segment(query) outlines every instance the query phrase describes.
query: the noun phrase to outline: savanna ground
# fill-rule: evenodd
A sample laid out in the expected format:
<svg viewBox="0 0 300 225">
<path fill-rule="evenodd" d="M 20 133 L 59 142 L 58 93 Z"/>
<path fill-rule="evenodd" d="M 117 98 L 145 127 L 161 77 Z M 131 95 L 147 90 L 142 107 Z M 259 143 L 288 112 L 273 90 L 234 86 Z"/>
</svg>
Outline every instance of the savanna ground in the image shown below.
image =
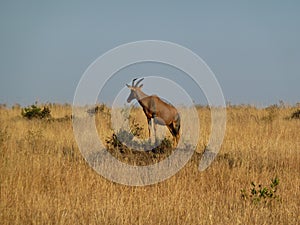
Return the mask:
<svg viewBox="0 0 300 225">
<path fill-rule="evenodd" d="M 263 109 L 247 106 L 228 106 L 227 111 L 227 126 L 225 138 L 218 156 L 209 168 L 203 172 L 198 171 L 199 160 L 208 140 L 210 128 L 210 109 L 202 106 L 197 109 L 200 120 L 200 137 L 196 151 L 192 158 L 182 170 L 168 180 L 152 185 L 141 187 L 124 186 L 110 181 L 97 174 L 81 156 L 72 132 L 71 107 L 67 105 L 50 104 L 52 119 L 26 119 L 21 116 L 21 108 L 17 106 L 10 108 L 1 106 L 0 113 L 0 224 L 298 224 L 300 220 L 300 119 L 291 118 L 292 113 L 298 110 L 296 106 L 282 107 L 273 106 Z M 110 150 L 113 132 L 110 128 L 109 108 L 101 107 L 96 114 L 97 125 L 101 123 L 101 140 L 109 140 Z M 140 117 L 141 135 L 146 135 L 148 130 Z M 131 151 L 120 152 L 117 145 L 116 153 L 121 159 L 123 154 L 130 157 Z M 279 178 L 279 184 L 275 187 L 270 187 L 271 179 Z M 157 154 L 152 152 L 151 158 Z M 250 182 L 256 183 L 255 188 Z"/>
</svg>

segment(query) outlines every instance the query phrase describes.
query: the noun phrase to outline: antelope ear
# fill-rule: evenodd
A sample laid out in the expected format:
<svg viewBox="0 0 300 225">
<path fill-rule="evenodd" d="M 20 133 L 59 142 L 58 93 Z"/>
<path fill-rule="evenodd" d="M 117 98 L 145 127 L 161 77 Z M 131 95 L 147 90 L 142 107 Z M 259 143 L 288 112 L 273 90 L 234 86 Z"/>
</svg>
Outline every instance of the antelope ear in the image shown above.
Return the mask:
<svg viewBox="0 0 300 225">
<path fill-rule="evenodd" d="M 143 84 L 142 84 L 138 87 L 141 88 L 143 87 Z"/>
<path fill-rule="evenodd" d="M 131 86 L 127 84 L 126 85 L 127 87 L 131 89 Z"/>
</svg>

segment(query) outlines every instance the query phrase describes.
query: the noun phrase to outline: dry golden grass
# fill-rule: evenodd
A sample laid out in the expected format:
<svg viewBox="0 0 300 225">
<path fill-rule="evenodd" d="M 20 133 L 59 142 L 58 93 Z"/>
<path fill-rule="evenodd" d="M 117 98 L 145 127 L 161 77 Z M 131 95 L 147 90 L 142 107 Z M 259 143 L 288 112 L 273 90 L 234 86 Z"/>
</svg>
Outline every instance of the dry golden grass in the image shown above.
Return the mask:
<svg viewBox="0 0 300 225">
<path fill-rule="evenodd" d="M 1 224 L 297 224 L 300 220 L 300 137 L 299 132 L 300 120 L 287 118 L 297 109 L 292 107 L 282 108 L 257 109 L 249 106 L 229 107 L 227 111 L 227 128 L 224 142 L 217 158 L 205 172 L 198 172 L 197 163 L 209 137 L 210 123 L 210 113 L 208 108 L 198 108 L 201 124 L 201 138 L 198 143 L 197 152 L 186 166 L 178 173 L 166 181 L 153 185 L 141 187 L 130 187 L 110 182 L 91 169 L 81 155 L 74 139 L 71 120 L 63 117 L 72 113 L 69 105 L 50 105 L 53 117 L 62 118 L 49 121 L 41 120 L 29 120 L 22 118 L 18 106 L 13 109 L 0 108 L 0 218 Z M 241 189 L 249 190 L 251 181 L 267 186 L 276 175 L 280 181 L 277 193 L 279 200 L 271 200 L 267 203 L 254 204 L 251 199 L 241 200 Z M 102 129 L 107 129 L 107 136 L 111 136 L 107 114 L 103 113 L 97 116 L 97 122 L 106 122 Z M 101 139 L 107 138 L 103 132 Z"/>
</svg>

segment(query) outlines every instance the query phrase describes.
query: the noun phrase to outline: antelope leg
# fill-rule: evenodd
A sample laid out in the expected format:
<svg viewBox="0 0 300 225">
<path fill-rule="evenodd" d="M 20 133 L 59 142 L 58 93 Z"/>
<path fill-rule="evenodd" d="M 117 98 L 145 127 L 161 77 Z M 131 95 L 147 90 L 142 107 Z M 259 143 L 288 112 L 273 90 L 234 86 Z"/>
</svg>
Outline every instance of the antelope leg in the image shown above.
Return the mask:
<svg viewBox="0 0 300 225">
<path fill-rule="evenodd" d="M 152 118 L 148 119 L 148 128 L 149 136 L 149 140 L 151 137 L 151 119 Z"/>
</svg>

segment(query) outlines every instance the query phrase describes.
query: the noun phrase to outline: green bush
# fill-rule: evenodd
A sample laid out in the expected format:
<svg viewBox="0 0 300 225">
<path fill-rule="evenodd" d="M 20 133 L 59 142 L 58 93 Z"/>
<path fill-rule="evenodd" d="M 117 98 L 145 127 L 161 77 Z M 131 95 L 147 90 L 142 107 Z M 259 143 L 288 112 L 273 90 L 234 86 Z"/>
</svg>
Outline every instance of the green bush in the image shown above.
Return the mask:
<svg viewBox="0 0 300 225">
<path fill-rule="evenodd" d="M 276 176 L 274 179 L 272 179 L 270 184 L 269 187 L 263 187 L 261 184 L 257 185 L 252 181 L 251 183 L 251 187 L 249 191 L 251 193 L 249 193 L 244 189 L 241 190 L 241 195 L 242 199 L 246 200 L 250 200 L 251 202 L 256 204 L 260 202 L 267 203 L 271 202 L 272 200 L 279 199 L 279 197 L 277 194 L 277 189 L 279 184 L 279 180 Z"/>
<path fill-rule="evenodd" d="M 44 106 L 42 110 L 41 108 L 35 105 L 30 105 L 32 106 L 23 108 L 21 113 L 23 117 L 27 118 L 28 119 L 36 118 L 40 119 L 49 118 L 51 117 L 51 112 L 49 108 L 45 106 Z"/>
</svg>

